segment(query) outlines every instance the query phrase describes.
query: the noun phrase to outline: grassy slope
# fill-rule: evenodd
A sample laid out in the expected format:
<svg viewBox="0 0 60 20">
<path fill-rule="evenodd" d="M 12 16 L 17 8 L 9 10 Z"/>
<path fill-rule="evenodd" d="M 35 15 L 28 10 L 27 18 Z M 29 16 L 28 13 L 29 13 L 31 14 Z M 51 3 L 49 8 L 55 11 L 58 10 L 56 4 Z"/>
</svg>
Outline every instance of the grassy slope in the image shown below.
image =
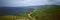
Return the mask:
<svg viewBox="0 0 60 20">
<path fill-rule="evenodd" d="M 31 17 L 35 18 L 35 16 L 39 18 L 35 20 L 52 20 L 53 17 L 56 18 L 52 15 L 57 15 L 56 11 L 57 12 L 59 11 L 55 10 L 59 8 L 60 10 L 60 7 L 58 6 L 54 7 L 56 8 L 50 8 L 46 7 L 46 8 L 39 9 L 31 15 L 33 16 Z M 27 14 L 23 14 L 23 18 L 24 16 L 30 18 L 26 15 L 30 12 L 27 12 Z M 55 20 L 54 18 L 53 20 Z M 59 13 L 58 12 L 58 14 L 59 14 Z"/>
<path fill-rule="evenodd" d="M 16 16 L 0 16 L 0 20 L 16 20 Z"/>
<path fill-rule="evenodd" d="M 39 18 L 37 20 L 60 20 L 59 18 L 57 19 L 57 17 L 60 17 L 59 15 L 60 15 L 59 11 L 60 12 L 60 7 L 59 6 L 57 6 L 55 8 L 42 8 L 42 9 L 38 9 L 37 11 L 32 14 L 32 17 L 34 17 L 35 18 L 35 16 Z M 34 16 L 34 15 L 36 15 Z M 56 17 L 56 16 L 58 16 Z"/>
<path fill-rule="evenodd" d="M 18 16 L 10 16 L 12 15 L 8 16 L 0 16 L 0 20 L 19 20 L 17 19 L 21 20 L 19 19 L 23 20 L 21 19 L 32 20 L 26 15 L 30 12 L 25 12 L 23 13 Z"/>
<path fill-rule="evenodd" d="M 60 9 L 60 7 L 57 7 L 57 8 L 55 7 L 55 9 L 51 8 L 49 9 L 49 8 L 38 9 L 37 11 L 32 14 L 32 17 L 35 17 L 36 15 L 38 18 L 37 20 L 52 20 L 53 17 L 56 18 L 53 15 L 56 15 L 56 13 L 54 13 L 59 11 L 56 11 L 56 9 L 58 9 L 59 8 Z M 28 19 L 28 20 L 32 20 L 26 15 L 29 14 L 30 12 L 26 12 L 21 15 L 17 17 L 17 19 Z M 16 16 L 13 16 L 11 17 L 11 16 L 8 17 L 8 16 L 4 16 L 2 17 L 0 16 L 0 18 L 2 18 L 2 20 L 8 20 L 9 19 L 9 20 L 15 20 L 16 19 Z M 33 16 L 34 14 L 35 16 Z M 5 17 L 7 17 L 6 19 Z M 12 19 L 12 17 L 14 18 Z M 55 20 L 54 18 L 53 20 Z M 53 13 L 52 13 L 53 12 Z M 1 20 L 1 19 L 0 19 Z"/>
</svg>

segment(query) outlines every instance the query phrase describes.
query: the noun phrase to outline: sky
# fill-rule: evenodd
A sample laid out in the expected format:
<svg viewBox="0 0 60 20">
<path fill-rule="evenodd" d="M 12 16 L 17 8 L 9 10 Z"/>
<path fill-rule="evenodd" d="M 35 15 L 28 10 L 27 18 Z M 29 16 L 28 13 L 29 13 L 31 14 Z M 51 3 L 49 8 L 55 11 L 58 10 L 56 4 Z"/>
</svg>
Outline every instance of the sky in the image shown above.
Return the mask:
<svg viewBox="0 0 60 20">
<path fill-rule="evenodd" d="M 0 0 L 0 6 L 29 6 L 40 5 L 45 5 L 56 4 L 60 4 L 60 0 Z"/>
</svg>

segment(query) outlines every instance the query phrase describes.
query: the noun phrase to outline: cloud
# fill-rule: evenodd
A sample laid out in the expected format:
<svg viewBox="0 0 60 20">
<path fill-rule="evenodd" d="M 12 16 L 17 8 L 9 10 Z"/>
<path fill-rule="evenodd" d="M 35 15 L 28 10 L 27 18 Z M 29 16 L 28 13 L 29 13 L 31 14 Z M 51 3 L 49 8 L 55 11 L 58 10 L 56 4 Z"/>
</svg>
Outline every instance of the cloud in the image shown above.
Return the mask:
<svg viewBox="0 0 60 20">
<path fill-rule="evenodd" d="M 26 1 L 22 1 L 21 3 L 25 3 L 33 1 L 31 0 L 24 0 Z"/>
<path fill-rule="evenodd" d="M 56 3 L 60 1 L 56 1 L 52 0 L 54 1 L 48 0 L 1 0 L 1 5 L 4 6 L 29 6 L 40 5 L 46 5 L 53 4 L 57 4 L 59 3 Z"/>
<path fill-rule="evenodd" d="M 43 5 L 48 1 L 44 0 L 27 0 L 20 3 L 23 3 L 21 4 L 30 5 Z"/>
</svg>

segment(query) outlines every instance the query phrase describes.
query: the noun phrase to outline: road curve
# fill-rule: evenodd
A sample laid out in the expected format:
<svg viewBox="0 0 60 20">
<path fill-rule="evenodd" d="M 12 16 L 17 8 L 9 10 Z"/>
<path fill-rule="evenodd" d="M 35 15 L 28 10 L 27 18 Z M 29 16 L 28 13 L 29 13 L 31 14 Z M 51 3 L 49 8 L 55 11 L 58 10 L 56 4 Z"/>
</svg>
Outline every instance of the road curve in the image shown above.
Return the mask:
<svg viewBox="0 0 60 20">
<path fill-rule="evenodd" d="M 34 13 L 35 12 L 36 12 L 37 9 L 36 9 L 34 10 L 33 11 L 33 12 L 29 13 L 28 16 L 30 18 L 34 20 L 36 19 L 30 16 L 30 15 Z"/>
</svg>

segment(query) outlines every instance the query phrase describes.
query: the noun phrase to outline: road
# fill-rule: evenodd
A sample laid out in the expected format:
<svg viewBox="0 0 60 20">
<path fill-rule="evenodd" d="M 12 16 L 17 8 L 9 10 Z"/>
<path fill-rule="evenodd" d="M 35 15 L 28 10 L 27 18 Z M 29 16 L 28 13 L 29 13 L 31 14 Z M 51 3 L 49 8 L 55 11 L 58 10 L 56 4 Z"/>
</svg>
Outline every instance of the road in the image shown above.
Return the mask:
<svg viewBox="0 0 60 20">
<path fill-rule="evenodd" d="M 36 19 L 34 17 L 33 19 L 30 15 L 34 13 L 35 12 L 36 12 L 37 9 L 36 9 L 34 10 L 33 11 L 33 12 L 29 13 L 28 16 L 30 18 L 34 20 Z"/>
</svg>

